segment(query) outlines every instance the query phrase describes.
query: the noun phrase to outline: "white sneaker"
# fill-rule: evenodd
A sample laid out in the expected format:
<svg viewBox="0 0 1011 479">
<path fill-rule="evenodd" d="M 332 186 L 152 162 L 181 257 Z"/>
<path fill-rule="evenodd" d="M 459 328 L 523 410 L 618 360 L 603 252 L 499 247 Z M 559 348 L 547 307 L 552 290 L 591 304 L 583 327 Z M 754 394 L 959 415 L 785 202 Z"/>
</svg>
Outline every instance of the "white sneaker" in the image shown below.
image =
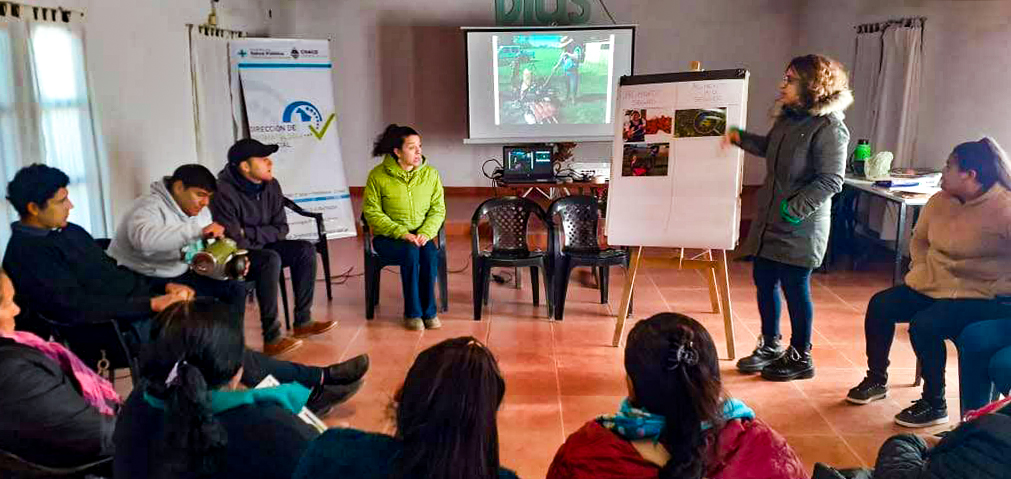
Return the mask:
<svg viewBox="0 0 1011 479">
<path fill-rule="evenodd" d="M 405 326 L 408 330 L 415 331 L 420 331 L 425 329 L 425 326 L 423 322 L 420 318 L 410 318 L 405 320 Z"/>
<path fill-rule="evenodd" d="M 437 329 L 441 328 L 442 324 L 438 317 L 433 318 L 424 320 L 424 327 L 427 329 Z"/>
</svg>

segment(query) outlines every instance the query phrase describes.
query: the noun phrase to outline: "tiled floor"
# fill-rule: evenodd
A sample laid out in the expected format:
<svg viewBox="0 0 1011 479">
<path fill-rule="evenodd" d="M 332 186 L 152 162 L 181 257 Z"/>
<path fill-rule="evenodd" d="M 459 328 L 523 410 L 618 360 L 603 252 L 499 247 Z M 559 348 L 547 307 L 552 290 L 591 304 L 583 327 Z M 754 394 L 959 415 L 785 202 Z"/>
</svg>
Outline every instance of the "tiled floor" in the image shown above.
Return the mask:
<svg viewBox="0 0 1011 479">
<path fill-rule="evenodd" d="M 520 291 L 505 285 L 494 285 L 482 322 L 472 321 L 469 243 L 460 237 L 450 240 L 450 312 L 441 316 L 444 327 L 436 331 L 410 332 L 401 327 L 402 304 L 396 271 L 383 271 L 382 300 L 375 321 L 365 322 L 362 277 L 353 277 L 334 289 L 334 301 L 327 303 L 322 282 L 317 285 L 315 318 L 341 320 L 340 328 L 312 340 L 286 358 L 322 366 L 366 352 L 371 354 L 372 368 L 361 392 L 326 418 L 328 424 L 390 432 L 389 400 L 418 351 L 445 338 L 470 334 L 486 342 L 498 358 L 507 382 L 507 395 L 499 416 L 502 462 L 525 478 L 543 478 L 555 451 L 567 435 L 597 415 L 615 411 L 625 392 L 622 350 L 609 346 L 624 273 L 620 269 L 612 271 L 610 304 L 600 305 L 598 291 L 585 284 L 592 283 L 587 272 L 574 272 L 563 322 L 548 321 L 545 306 L 533 307 L 528 278 Z M 872 465 L 879 446 L 889 435 L 909 431 L 894 425 L 891 417 L 918 395 L 918 388 L 911 388 L 915 361 L 905 327 L 899 328 L 892 357 L 893 388 L 890 398 L 861 408 L 843 402 L 844 393 L 862 378 L 864 367 L 862 317 L 871 294 L 890 285 L 886 263 L 870 271 L 842 271 L 814 275 L 815 322 L 814 351 L 817 374 L 813 380 L 776 384 L 735 372 L 732 360 L 721 363 L 726 391 L 755 408 L 759 416 L 785 435 L 810 470 L 818 460 L 840 466 Z M 654 268 L 641 271 L 634 310 L 637 320 L 660 311 L 676 311 L 695 317 L 708 327 L 725 355 L 722 317 L 712 313 L 702 276 L 698 272 Z M 760 325 L 748 263 L 731 264 L 731 285 L 738 358 L 749 353 Z M 331 241 L 335 271 L 361 272 L 362 253 L 357 239 Z M 259 347 L 259 327 L 252 310 L 247 316 L 247 335 L 253 348 Z M 949 410 L 958 412 L 957 383 L 953 368 L 949 368 Z M 783 317 L 784 334 L 789 334 L 789 320 Z M 954 350 L 950 347 L 949 364 L 954 364 Z"/>
</svg>

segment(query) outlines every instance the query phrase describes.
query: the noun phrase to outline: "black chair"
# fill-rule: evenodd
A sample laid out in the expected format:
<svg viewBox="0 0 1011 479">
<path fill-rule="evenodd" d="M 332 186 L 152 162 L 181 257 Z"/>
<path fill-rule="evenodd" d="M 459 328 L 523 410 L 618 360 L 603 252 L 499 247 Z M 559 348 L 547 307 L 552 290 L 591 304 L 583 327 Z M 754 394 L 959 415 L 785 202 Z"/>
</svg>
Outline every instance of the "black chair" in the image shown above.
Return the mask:
<svg viewBox="0 0 1011 479">
<path fill-rule="evenodd" d="M 7 451 L 0 450 L 0 470 L 3 474 L 0 477 L 16 479 L 62 477 L 93 477 L 90 473 L 96 473 L 104 476 L 111 477 L 111 465 L 112 457 L 103 458 L 90 463 L 72 467 L 53 468 L 34 463 Z"/>
<path fill-rule="evenodd" d="M 549 249 L 554 266 L 554 318 L 562 321 L 570 274 L 575 267 L 586 266 L 593 268 L 600 291 L 600 304 L 608 303 L 609 284 L 609 270 L 611 266 L 622 266 L 628 269 L 629 257 L 626 250 L 614 249 L 601 249 L 598 239 L 598 226 L 600 215 L 598 200 L 591 196 L 570 196 L 556 199 L 548 208 L 547 217 L 556 226 L 549 229 Z"/>
<path fill-rule="evenodd" d="M 329 250 L 323 213 L 315 212 L 311 212 L 297 205 L 291 198 L 284 197 L 284 207 L 301 216 L 314 219 L 317 231 L 317 239 L 313 244 L 316 251 L 321 257 L 325 278 L 326 289 L 328 301 L 333 301 L 332 289 Z M 287 287 L 283 267 L 279 279 L 279 286 L 286 327 L 289 331 L 291 328 L 291 323 L 288 302 Z"/>
<path fill-rule="evenodd" d="M 87 365 L 100 373 L 104 372 L 111 383 L 115 381 L 114 370 L 128 368 L 135 385 L 139 378 L 138 373 L 137 348 L 131 348 L 128 344 L 138 344 L 141 338 L 129 338 L 125 335 L 117 321 L 112 319 L 83 323 L 67 323 L 47 318 L 36 309 L 25 296 L 16 294 L 15 302 L 22 309 L 16 320 L 19 329 L 38 333 L 45 332 L 41 337 L 52 337 L 72 351 Z"/>
<path fill-rule="evenodd" d="M 366 301 L 366 319 L 371 321 L 374 317 L 375 306 L 379 304 L 381 272 L 384 267 L 393 264 L 385 261 L 375 250 L 372 242 L 373 236 L 363 214 L 360 218 L 360 224 L 363 236 L 365 297 Z M 438 274 L 437 281 L 441 312 L 448 312 L 448 290 L 447 247 L 444 221 L 438 233 Z"/>
<path fill-rule="evenodd" d="M 549 318 L 553 315 L 552 275 L 550 257 L 543 251 L 531 251 L 528 242 L 528 227 L 531 214 L 537 217 L 550 232 L 552 227 L 550 220 L 538 204 L 528 199 L 514 196 L 494 198 L 487 200 L 478 206 L 472 218 L 471 226 L 472 248 L 472 270 L 474 305 L 474 320 L 480 320 L 484 303 L 488 303 L 492 267 L 530 267 L 534 306 L 539 305 L 539 285 L 538 268 L 543 272 L 545 283 L 545 292 Z M 487 215 L 492 232 L 492 243 L 490 251 L 481 251 L 479 239 L 479 222 Z"/>
</svg>

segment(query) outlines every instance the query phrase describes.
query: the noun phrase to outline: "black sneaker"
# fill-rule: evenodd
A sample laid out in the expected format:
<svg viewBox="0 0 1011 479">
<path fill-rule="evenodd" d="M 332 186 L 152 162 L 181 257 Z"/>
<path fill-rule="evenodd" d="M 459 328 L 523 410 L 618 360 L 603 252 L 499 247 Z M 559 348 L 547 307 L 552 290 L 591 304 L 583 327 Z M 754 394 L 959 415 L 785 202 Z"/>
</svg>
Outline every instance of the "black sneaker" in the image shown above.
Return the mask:
<svg viewBox="0 0 1011 479">
<path fill-rule="evenodd" d="M 737 369 L 744 373 L 754 373 L 761 372 L 765 367 L 783 356 L 785 352 L 779 343 L 779 337 L 768 337 L 760 336 L 756 347 L 752 354 L 737 361 Z"/>
<path fill-rule="evenodd" d="M 353 383 L 345 385 L 325 385 L 317 386 L 313 391 L 306 405 L 307 408 L 320 418 L 324 417 L 336 406 L 347 401 L 360 389 L 364 382 L 363 378 Z"/>
<path fill-rule="evenodd" d="M 761 373 L 762 378 L 771 381 L 790 381 L 798 379 L 809 379 L 814 377 L 815 371 L 809 345 L 803 353 L 790 346 L 782 357 L 771 363 L 764 368 Z"/>
<path fill-rule="evenodd" d="M 860 384 L 850 389 L 846 397 L 846 401 L 856 404 L 864 405 L 874 401 L 886 398 L 888 393 L 888 386 L 866 376 Z"/>
<path fill-rule="evenodd" d="M 919 428 L 948 423 L 949 419 L 946 407 L 936 407 L 931 405 L 929 401 L 923 399 L 919 399 L 910 406 L 895 416 L 895 423 L 901 426 L 912 428 Z"/>
</svg>

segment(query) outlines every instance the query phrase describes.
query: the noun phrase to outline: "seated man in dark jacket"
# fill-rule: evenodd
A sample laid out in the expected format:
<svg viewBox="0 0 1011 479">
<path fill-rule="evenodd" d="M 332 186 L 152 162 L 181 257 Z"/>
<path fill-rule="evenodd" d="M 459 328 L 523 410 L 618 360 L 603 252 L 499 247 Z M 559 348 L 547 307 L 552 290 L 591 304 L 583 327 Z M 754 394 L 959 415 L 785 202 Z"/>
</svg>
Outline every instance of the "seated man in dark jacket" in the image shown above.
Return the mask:
<svg viewBox="0 0 1011 479">
<path fill-rule="evenodd" d="M 107 381 L 89 369 L 62 345 L 46 341 L 31 333 L 15 331 L 15 317 L 20 310 L 13 300 L 14 288 L 7 275 L 0 271 L 0 392 L 0 449 L 34 463 L 49 467 L 75 467 L 93 463 L 113 455 L 113 432 L 116 422 L 115 409 L 119 407 L 120 399 Z"/>
<path fill-rule="evenodd" d="M 967 414 L 966 421 L 948 433 L 934 447 L 930 447 L 921 437 L 910 434 L 896 435 L 887 440 L 880 449 L 874 470 L 855 470 L 839 471 L 821 464 L 816 465 L 814 479 L 1002 479 L 1011 477 L 1011 399 L 1006 399 Z"/>
<path fill-rule="evenodd" d="M 240 248 L 247 249 L 251 263 L 248 278 L 255 282 L 257 300 L 259 304 L 265 352 L 281 354 L 299 347 L 303 343 L 297 339 L 324 333 L 337 326 L 337 321 L 312 321 L 311 314 L 317 270 L 317 254 L 312 244 L 304 240 L 287 239 L 289 229 L 285 212 L 284 197 L 280 184 L 274 177 L 270 155 L 278 151 L 278 145 L 265 145 L 253 139 L 241 139 L 228 150 L 228 162 L 218 175 L 217 193 L 210 200 L 210 209 L 214 221 L 224 227 L 226 236 L 234 240 Z M 281 336 L 278 318 L 279 277 L 283 267 L 289 267 L 294 295 L 294 338 Z"/>
<path fill-rule="evenodd" d="M 152 316 L 175 302 L 193 298 L 193 290 L 185 286 L 154 281 L 116 264 L 84 229 L 67 221 L 72 205 L 67 192 L 68 177 L 58 169 L 38 163 L 21 169 L 7 186 L 8 198 L 18 212 L 21 220 L 12 224 L 12 233 L 3 261 L 3 267 L 28 303 L 42 315 L 68 323 L 96 321 L 112 318 L 132 326 L 138 342 L 148 342 Z M 268 373 L 281 382 L 297 382 L 314 390 L 309 408 L 324 416 L 334 405 L 347 399 L 357 390 L 368 367 L 368 358 L 364 355 L 325 368 L 313 367 L 273 359 L 254 351 L 246 351 L 243 384 L 252 388 Z"/>
</svg>

